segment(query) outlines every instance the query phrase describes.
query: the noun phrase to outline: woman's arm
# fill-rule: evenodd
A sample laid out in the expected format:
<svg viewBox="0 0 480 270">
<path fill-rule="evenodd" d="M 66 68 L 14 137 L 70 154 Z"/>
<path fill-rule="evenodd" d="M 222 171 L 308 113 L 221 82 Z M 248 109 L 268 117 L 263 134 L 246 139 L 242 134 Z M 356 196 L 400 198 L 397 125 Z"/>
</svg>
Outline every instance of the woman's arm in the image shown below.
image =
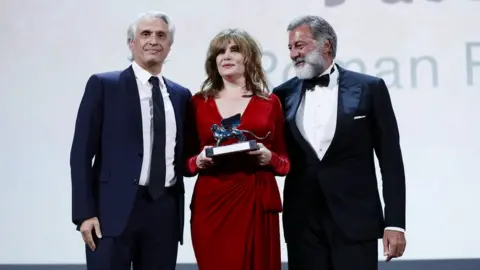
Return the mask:
<svg viewBox="0 0 480 270">
<path fill-rule="evenodd" d="M 272 94 L 271 97 L 274 103 L 273 108 L 274 113 L 272 114 L 275 119 L 271 119 L 275 122 L 275 127 L 271 149 L 271 158 L 268 164 L 274 171 L 275 175 L 280 176 L 285 176 L 289 172 L 290 168 L 290 162 L 287 153 L 285 142 L 284 129 L 285 123 L 285 119 L 282 107 L 280 101 L 276 95 Z"/>
</svg>

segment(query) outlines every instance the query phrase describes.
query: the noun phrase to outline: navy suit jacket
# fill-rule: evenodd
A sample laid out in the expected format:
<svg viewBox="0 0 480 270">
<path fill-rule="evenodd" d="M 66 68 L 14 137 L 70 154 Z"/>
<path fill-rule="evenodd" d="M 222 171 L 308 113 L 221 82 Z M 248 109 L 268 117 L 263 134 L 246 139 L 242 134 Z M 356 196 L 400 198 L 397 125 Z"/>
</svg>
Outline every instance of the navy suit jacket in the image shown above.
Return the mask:
<svg viewBox="0 0 480 270">
<path fill-rule="evenodd" d="M 273 91 L 280 99 L 284 109 L 286 123 L 285 128 L 288 152 L 291 162 L 291 169 L 285 180 L 284 195 L 284 221 L 285 237 L 287 241 L 292 232 L 294 233 L 309 211 L 315 211 L 308 199 L 312 197 L 312 183 L 319 184 L 325 195 L 326 200 L 335 221 L 345 234 L 353 239 L 362 240 L 382 237 L 385 226 L 405 227 L 405 177 L 397 123 L 387 87 L 382 79 L 344 69 L 337 65 L 339 73 L 339 86 L 336 130 L 331 144 L 321 161 L 315 152 L 299 131 L 295 117 L 304 92 L 303 81 L 296 77 L 275 88 Z M 374 152 L 377 156 L 382 174 L 385 213 L 384 217 L 378 191 L 374 160 Z"/>
<path fill-rule="evenodd" d="M 143 145 L 141 111 L 138 89 L 135 76 L 131 66 L 125 70 L 92 75 L 87 82 L 84 94 L 80 104 L 76 121 L 70 158 L 72 191 L 72 221 L 78 227 L 84 220 L 95 216 L 99 218 L 103 236 L 116 236 L 122 232 L 125 227 L 135 199 L 143 158 Z M 177 127 L 177 135 L 175 153 L 175 170 L 177 182 L 174 188 L 178 203 L 178 217 L 181 225 L 179 239 L 183 244 L 184 203 L 183 160 L 184 134 L 188 105 L 191 95 L 189 90 L 169 80 L 165 79 L 166 88 L 169 93 L 174 109 Z"/>
</svg>

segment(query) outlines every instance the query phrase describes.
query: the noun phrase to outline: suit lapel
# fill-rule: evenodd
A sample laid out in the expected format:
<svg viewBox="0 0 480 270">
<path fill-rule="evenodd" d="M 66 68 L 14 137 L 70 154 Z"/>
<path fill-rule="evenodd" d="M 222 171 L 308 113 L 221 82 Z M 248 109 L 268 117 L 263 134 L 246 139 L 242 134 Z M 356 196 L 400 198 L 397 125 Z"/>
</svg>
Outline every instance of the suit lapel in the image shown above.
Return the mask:
<svg viewBox="0 0 480 270">
<path fill-rule="evenodd" d="M 350 76 L 349 72 L 337 66 L 339 70 L 339 87 L 338 112 L 339 114 L 348 115 L 352 116 L 352 119 L 359 106 L 362 94 L 362 86 L 355 83 L 355 82 Z"/>
<path fill-rule="evenodd" d="M 176 126 L 177 130 L 177 134 L 182 134 L 182 130 L 181 119 L 180 120 L 181 115 L 180 112 L 182 104 L 181 103 L 181 97 L 176 90 L 174 84 L 169 80 L 165 78 L 163 78 L 165 83 L 165 85 L 169 94 L 172 105 L 174 110 Z M 179 138 L 179 136 L 176 137 Z"/>
<path fill-rule="evenodd" d="M 336 66 L 339 73 L 338 84 L 337 118 L 334 136 L 329 148 L 327 150 L 323 159 L 325 159 L 333 152 L 334 152 L 342 138 L 350 136 L 349 132 L 349 128 L 353 121 L 354 116 L 359 106 L 362 94 L 362 86 L 355 83 L 355 80 L 352 79 L 349 72 L 337 65 Z"/>
<path fill-rule="evenodd" d="M 286 118 L 288 125 L 295 139 L 300 145 L 303 149 L 305 153 L 316 156 L 314 149 L 311 146 L 305 139 L 301 133 L 296 122 L 296 117 L 298 109 L 304 95 L 305 91 L 303 87 L 303 80 L 299 80 L 294 90 L 291 94 L 287 96 L 285 101 L 285 105 L 287 109 Z"/>
<path fill-rule="evenodd" d="M 127 104 L 126 108 L 130 109 L 132 111 L 127 115 L 132 116 L 127 120 L 132 122 L 132 124 L 135 128 L 135 132 L 136 136 L 143 145 L 142 126 L 142 120 L 140 100 L 139 92 L 134 72 L 131 66 L 124 71 L 123 70 L 122 77 L 123 82 L 122 84 L 124 87 L 124 94 L 125 92 L 127 97 L 125 101 Z"/>
</svg>

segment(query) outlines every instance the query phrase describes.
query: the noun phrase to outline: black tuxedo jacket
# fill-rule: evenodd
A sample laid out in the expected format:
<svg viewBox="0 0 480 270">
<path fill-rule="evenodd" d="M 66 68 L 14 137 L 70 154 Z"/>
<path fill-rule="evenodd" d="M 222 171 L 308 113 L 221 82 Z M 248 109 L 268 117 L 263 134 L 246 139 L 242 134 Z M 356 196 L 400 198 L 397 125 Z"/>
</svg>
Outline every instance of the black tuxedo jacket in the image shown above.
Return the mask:
<svg viewBox="0 0 480 270">
<path fill-rule="evenodd" d="M 363 240 L 382 237 L 384 228 L 390 226 L 405 228 L 405 177 L 397 123 L 387 87 L 382 79 L 344 69 L 336 65 L 339 72 L 337 122 L 334 136 L 331 144 L 321 161 L 299 131 L 295 119 L 297 111 L 305 90 L 301 79 L 295 77 L 272 90 L 281 99 L 286 119 L 286 141 L 292 169 L 285 179 L 283 220 L 286 240 L 301 224 L 308 212 L 314 210 L 311 202 L 312 184 L 319 184 L 335 221 L 345 235 L 354 240 Z M 383 213 L 377 185 L 374 161 L 374 152 L 377 156 L 382 176 L 385 209 Z"/>
</svg>

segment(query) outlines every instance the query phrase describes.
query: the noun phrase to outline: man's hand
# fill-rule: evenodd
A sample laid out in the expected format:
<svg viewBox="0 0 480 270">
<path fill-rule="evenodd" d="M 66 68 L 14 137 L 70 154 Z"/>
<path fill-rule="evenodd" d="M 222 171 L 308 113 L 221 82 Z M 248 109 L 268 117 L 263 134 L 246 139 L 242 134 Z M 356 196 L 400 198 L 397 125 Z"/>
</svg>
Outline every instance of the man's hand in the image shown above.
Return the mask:
<svg viewBox="0 0 480 270">
<path fill-rule="evenodd" d="M 386 256 L 386 261 L 388 262 L 393 258 L 397 258 L 402 256 L 405 250 L 406 246 L 406 241 L 404 233 L 399 231 L 389 230 L 385 230 L 384 233 L 383 241 L 384 251 L 384 256 Z"/>
<path fill-rule="evenodd" d="M 80 230 L 82 237 L 84 241 L 89 247 L 93 252 L 96 248 L 96 245 L 95 245 L 93 233 L 95 233 L 97 238 L 102 238 L 99 221 L 97 217 L 93 217 L 84 221 L 81 225 Z"/>
</svg>

